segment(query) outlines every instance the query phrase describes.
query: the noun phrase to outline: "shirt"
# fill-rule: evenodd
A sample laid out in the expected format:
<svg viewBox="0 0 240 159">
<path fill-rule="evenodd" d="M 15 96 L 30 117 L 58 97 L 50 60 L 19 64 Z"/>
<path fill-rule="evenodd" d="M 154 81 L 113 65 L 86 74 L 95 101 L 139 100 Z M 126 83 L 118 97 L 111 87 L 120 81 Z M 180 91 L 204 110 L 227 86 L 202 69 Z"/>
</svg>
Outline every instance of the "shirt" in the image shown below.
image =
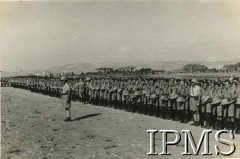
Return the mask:
<svg viewBox="0 0 240 159">
<path fill-rule="evenodd" d="M 235 94 L 234 97 L 235 99 L 239 99 L 240 101 L 240 89 L 237 89 Z"/>
<path fill-rule="evenodd" d="M 222 96 L 222 89 L 220 88 L 216 89 L 214 89 L 212 93 L 212 97 L 215 98 L 220 99 Z"/>
<path fill-rule="evenodd" d="M 192 87 L 191 85 L 190 90 L 190 96 L 199 96 L 201 91 L 201 90 L 200 86 L 196 85 Z"/>
<path fill-rule="evenodd" d="M 76 88 L 78 89 L 78 92 L 82 92 L 81 93 L 85 91 L 85 83 L 84 82 L 80 82 L 76 84 Z"/>
<path fill-rule="evenodd" d="M 208 88 L 204 89 L 201 90 L 201 95 L 204 96 L 211 96 L 211 90 Z"/>
<path fill-rule="evenodd" d="M 71 100 L 71 88 L 69 84 L 67 83 L 66 82 L 62 89 L 62 100 L 65 101 L 70 102 Z"/>
<path fill-rule="evenodd" d="M 64 95 L 69 93 L 71 90 L 71 89 L 68 83 L 64 83 L 66 84 L 64 85 L 62 90 L 62 94 L 64 94 Z"/>
<path fill-rule="evenodd" d="M 223 97 L 229 101 L 231 101 L 233 98 L 235 93 L 235 89 L 233 88 L 229 88 L 225 89 L 223 93 Z"/>
</svg>

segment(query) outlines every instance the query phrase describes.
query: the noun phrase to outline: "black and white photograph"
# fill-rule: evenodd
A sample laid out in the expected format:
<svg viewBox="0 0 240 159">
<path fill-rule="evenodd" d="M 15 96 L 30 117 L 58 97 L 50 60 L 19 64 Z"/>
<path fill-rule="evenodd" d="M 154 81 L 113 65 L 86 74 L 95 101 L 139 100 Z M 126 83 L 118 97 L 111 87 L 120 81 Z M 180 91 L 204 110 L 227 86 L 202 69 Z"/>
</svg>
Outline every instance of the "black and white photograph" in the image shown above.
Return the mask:
<svg viewBox="0 0 240 159">
<path fill-rule="evenodd" d="M 5 159 L 157 159 L 164 158 L 169 159 L 240 158 L 240 0 L 0 0 L 0 63 L 1 143 L 0 158 Z"/>
</svg>

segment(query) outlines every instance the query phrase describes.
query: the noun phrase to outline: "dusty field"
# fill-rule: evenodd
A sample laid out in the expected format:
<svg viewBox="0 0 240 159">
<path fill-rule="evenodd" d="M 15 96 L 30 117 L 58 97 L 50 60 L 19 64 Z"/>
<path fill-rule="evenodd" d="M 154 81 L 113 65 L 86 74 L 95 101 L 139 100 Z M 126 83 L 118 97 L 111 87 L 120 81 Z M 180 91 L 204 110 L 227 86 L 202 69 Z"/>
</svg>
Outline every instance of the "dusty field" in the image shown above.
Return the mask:
<svg viewBox="0 0 240 159">
<path fill-rule="evenodd" d="M 60 99 L 55 98 L 33 93 L 25 90 L 10 88 L 1 88 L 1 151 L 3 159 L 17 158 L 26 159 L 60 159 L 95 158 L 99 159 L 106 158 L 122 158 L 126 159 L 135 158 L 180 158 L 181 154 L 184 150 L 184 144 L 183 140 L 176 146 L 169 146 L 168 149 L 172 156 L 147 156 L 149 149 L 149 135 L 147 132 L 148 129 L 172 129 L 177 130 L 188 129 L 192 130 L 194 138 L 198 141 L 203 129 L 172 121 L 164 120 L 139 114 L 135 114 L 114 109 L 89 105 L 84 105 L 78 102 L 72 102 L 72 118 L 74 121 L 67 123 L 63 122 L 64 112 Z M 237 150 L 231 157 L 240 157 L 240 136 L 235 136 L 234 144 L 235 142 Z M 162 150 L 161 146 L 162 138 L 159 132 L 156 137 L 156 150 L 159 154 Z M 218 143 L 214 139 L 215 130 L 210 137 L 210 150 L 214 155 L 214 145 Z M 221 149 L 229 148 L 222 145 L 222 144 L 218 144 Z M 194 156 L 185 156 L 182 158 L 193 158 Z M 207 156 L 210 157 L 224 157 L 222 156 Z M 195 156 L 195 157 L 204 158 L 201 156 Z M 171 136 L 169 140 L 173 140 Z"/>
</svg>

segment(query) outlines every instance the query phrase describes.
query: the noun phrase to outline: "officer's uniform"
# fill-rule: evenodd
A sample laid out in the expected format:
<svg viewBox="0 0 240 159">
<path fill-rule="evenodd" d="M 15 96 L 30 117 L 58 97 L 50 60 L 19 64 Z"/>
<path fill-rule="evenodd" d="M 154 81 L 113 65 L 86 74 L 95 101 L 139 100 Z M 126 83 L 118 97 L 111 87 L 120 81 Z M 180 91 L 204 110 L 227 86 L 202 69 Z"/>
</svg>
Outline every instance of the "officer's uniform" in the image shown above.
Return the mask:
<svg viewBox="0 0 240 159">
<path fill-rule="evenodd" d="M 71 108 L 71 88 L 69 84 L 67 83 L 66 82 L 62 89 L 62 97 L 63 107 L 66 108 Z"/>
</svg>

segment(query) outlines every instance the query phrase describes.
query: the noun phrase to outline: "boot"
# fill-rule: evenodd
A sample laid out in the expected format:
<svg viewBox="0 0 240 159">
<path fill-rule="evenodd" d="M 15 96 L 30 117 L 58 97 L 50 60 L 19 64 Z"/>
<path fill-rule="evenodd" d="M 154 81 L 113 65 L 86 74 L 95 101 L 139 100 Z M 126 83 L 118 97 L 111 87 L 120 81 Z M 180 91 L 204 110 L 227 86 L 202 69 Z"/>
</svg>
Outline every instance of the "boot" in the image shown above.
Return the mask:
<svg viewBox="0 0 240 159">
<path fill-rule="evenodd" d="M 162 111 L 162 118 L 165 119 L 166 119 L 166 115 L 167 111 L 166 112 L 166 107 L 161 107 L 163 108 Z"/>
<path fill-rule="evenodd" d="M 157 106 L 157 117 L 158 117 L 162 116 L 160 115 L 161 111 L 161 107 L 159 106 Z"/>
<path fill-rule="evenodd" d="M 136 113 L 137 108 L 137 104 L 138 103 L 134 102 L 132 112 L 135 113 Z"/>
<path fill-rule="evenodd" d="M 161 106 L 159 106 L 159 114 L 160 118 L 163 118 L 163 107 Z"/>
<path fill-rule="evenodd" d="M 176 121 L 176 116 L 177 112 L 176 111 L 178 110 L 172 109 L 171 112 L 172 112 L 171 115 L 171 119 L 174 121 Z"/>
<path fill-rule="evenodd" d="M 127 102 L 125 100 L 123 103 L 123 108 L 126 112 L 127 110 Z"/>
<path fill-rule="evenodd" d="M 139 111 L 140 109 L 140 114 L 144 114 L 144 103 L 142 101 L 140 104 Z"/>
<path fill-rule="evenodd" d="M 221 128 L 222 129 L 227 129 L 228 127 L 228 121 L 227 117 L 224 117 L 222 120 L 221 125 L 222 123 Z"/>
<path fill-rule="evenodd" d="M 154 112 L 153 113 L 155 117 L 158 117 L 158 107 L 154 105 L 153 104 Z"/>
<path fill-rule="evenodd" d="M 192 120 L 193 116 L 193 111 L 188 111 L 187 118 L 188 122 Z"/>
<path fill-rule="evenodd" d="M 216 116 L 212 115 L 211 121 L 212 129 L 215 129 L 216 125 L 216 120 L 217 122 Z"/>
<path fill-rule="evenodd" d="M 240 134 L 240 119 L 236 119 L 235 117 L 235 128 L 236 128 L 235 132 L 236 134 Z"/>
<path fill-rule="evenodd" d="M 151 109 L 151 108 L 149 104 L 148 103 L 146 108 L 147 110 L 147 115 L 149 115 L 150 117 L 151 111 L 150 113 Z"/>
<path fill-rule="evenodd" d="M 166 108 L 167 113 L 166 111 L 167 117 L 166 117 L 169 121 L 171 119 L 171 115 L 170 117 L 171 113 L 169 108 Z"/>
<path fill-rule="evenodd" d="M 223 121 L 219 119 L 217 119 L 215 123 L 214 129 L 217 130 L 221 130 L 223 128 L 221 128 L 223 124 L 222 125 Z"/>
<path fill-rule="evenodd" d="M 204 113 L 205 114 L 201 114 L 200 119 L 200 123 L 201 127 L 206 128 L 205 122 L 206 120 L 206 114 Z"/>
<path fill-rule="evenodd" d="M 179 110 L 180 122 L 180 123 L 184 123 L 184 117 L 185 119 L 184 112 L 183 110 Z"/>
<path fill-rule="evenodd" d="M 209 112 L 206 116 L 206 127 L 204 128 L 210 129 L 211 127 L 211 114 Z"/>
<path fill-rule="evenodd" d="M 235 127 L 235 122 L 233 121 L 231 121 L 230 127 L 231 125 L 230 130 L 232 130 L 234 133 Z"/>
<path fill-rule="evenodd" d="M 190 121 L 189 118 L 189 113 L 190 112 L 186 111 L 182 113 L 184 113 L 184 122 L 185 124 L 189 122 Z"/>
<path fill-rule="evenodd" d="M 175 110 L 175 119 L 176 121 L 180 121 L 180 117 L 181 111 L 179 110 Z"/>
<path fill-rule="evenodd" d="M 152 104 L 148 106 L 150 106 L 150 116 L 153 116 L 154 114 L 154 106 Z"/>
</svg>

